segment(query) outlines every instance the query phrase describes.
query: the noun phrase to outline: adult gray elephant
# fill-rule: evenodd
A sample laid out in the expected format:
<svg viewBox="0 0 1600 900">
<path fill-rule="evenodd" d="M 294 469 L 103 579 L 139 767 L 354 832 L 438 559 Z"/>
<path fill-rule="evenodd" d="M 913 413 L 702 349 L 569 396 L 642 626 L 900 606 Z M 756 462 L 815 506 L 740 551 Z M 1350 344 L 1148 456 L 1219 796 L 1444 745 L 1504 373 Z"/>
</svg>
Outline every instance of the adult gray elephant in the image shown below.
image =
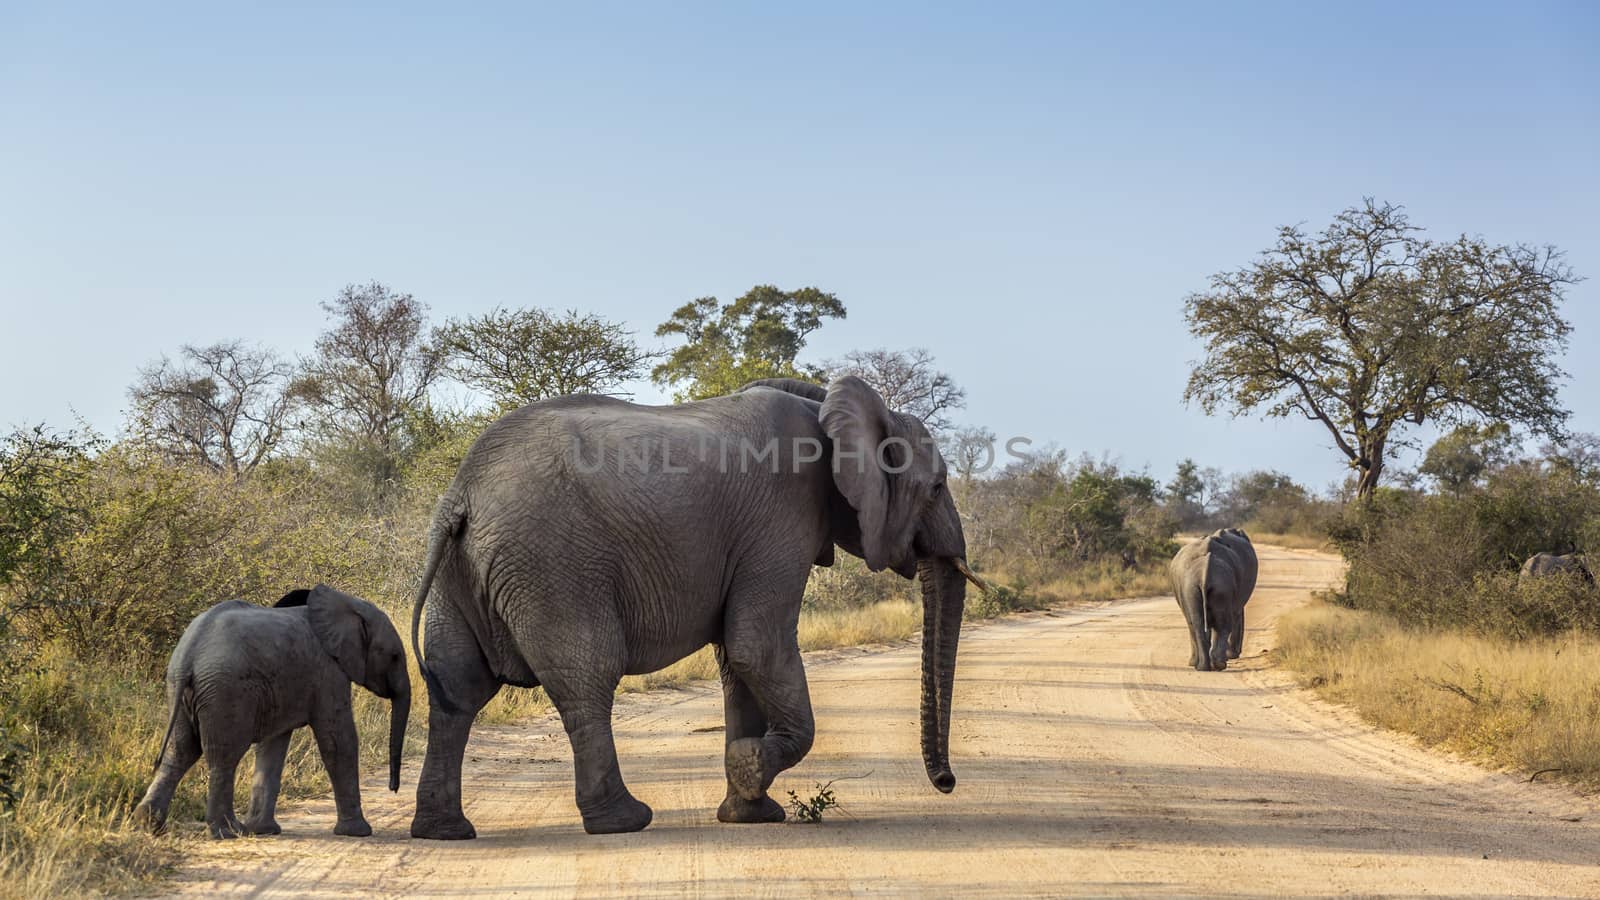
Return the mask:
<svg viewBox="0 0 1600 900">
<path fill-rule="evenodd" d="M 1243 607 L 1256 580 L 1254 551 L 1245 557 L 1236 537 L 1219 531 L 1193 541 L 1181 548 L 1169 565 L 1169 576 L 1178 603 L 1186 619 L 1191 645 L 1190 665 L 1200 671 L 1221 671 L 1226 669 L 1228 659 L 1237 643 L 1234 636 L 1243 629 Z"/>
<path fill-rule="evenodd" d="M 1238 528 L 1228 527 L 1215 532 L 1213 536 L 1224 542 L 1239 559 L 1243 576 L 1241 586 L 1241 598 L 1238 604 L 1238 615 L 1229 644 L 1228 659 L 1238 659 L 1242 653 L 1242 643 L 1245 631 L 1244 610 L 1253 593 L 1257 581 L 1259 565 L 1257 556 L 1246 532 Z"/>
<path fill-rule="evenodd" d="M 1546 552 L 1541 552 L 1526 560 L 1519 573 L 1519 582 L 1525 583 L 1533 579 L 1559 573 L 1577 573 L 1586 581 L 1593 583 L 1594 577 L 1586 562 L 1584 555 L 1580 553 L 1555 554 Z"/>
<path fill-rule="evenodd" d="M 230 838 L 240 834 L 279 834 L 275 806 L 292 730 L 309 724 L 332 783 L 337 814 L 335 834 L 366 837 L 372 830 L 362 814 L 359 784 L 359 742 L 351 705 L 352 682 L 391 702 L 389 790 L 396 791 L 410 703 L 410 683 L 403 642 L 387 615 L 367 601 L 321 585 L 288 593 L 271 609 L 236 599 L 219 603 L 196 617 L 187 627 L 172 654 L 166 675 L 170 718 L 153 780 L 135 813 L 157 832 L 164 827 L 171 798 L 181 779 L 204 752 L 210 772 L 206 819 L 212 837 Z M 252 743 L 257 745 L 250 805 L 243 824 L 236 817 L 233 797 L 236 767 Z"/>
<path fill-rule="evenodd" d="M 420 838 L 465 839 L 476 835 L 461 806 L 461 764 L 473 716 L 503 685 L 543 685 L 562 718 L 574 752 L 577 805 L 588 833 L 630 832 L 645 828 L 653 813 L 623 785 L 612 734 L 612 697 L 622 675 L 652 672 L 713 643 L 724 691 L 726 796 L 716 813 L 720 822 L 777 822 L 785 813 L 766 793 L 776 775 L 800 762 L 813 743 L 813 715 L 797 640 L 797 620 L 811 566 L 832 564 L 835 545 L 865 560 L 870 569 L 920 577 L 924 606 L 920 744 L 928 776 L 938 791 L 953 790 L 948 744 L 953 676 L 967 577 L 963 531 L 946 485 L 946 465 L 920 420 L 890 411 L 880 396 L 858 377 L 846 376 L 822 387 L 792 380 L 759 381 L 732 395 L 667 407 L 641 406 L 605 397 L 572 396 L 531 404 L 494 422 L 471 448 L 436 511 L 427 563 L 413 614 L 413 643 L 432 587 L 419 663 L 430 689 L 430 731 L 411 834 Z"/>
</svg>

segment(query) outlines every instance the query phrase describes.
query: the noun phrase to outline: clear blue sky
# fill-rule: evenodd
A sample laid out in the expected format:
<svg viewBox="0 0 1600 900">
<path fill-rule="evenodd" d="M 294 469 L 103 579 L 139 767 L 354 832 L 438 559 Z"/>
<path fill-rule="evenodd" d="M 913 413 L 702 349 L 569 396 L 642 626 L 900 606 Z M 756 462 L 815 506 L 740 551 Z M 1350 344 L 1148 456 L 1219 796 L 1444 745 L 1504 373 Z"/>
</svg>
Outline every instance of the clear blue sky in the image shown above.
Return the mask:
<svg viewBox="0 0 1600 900">
<path fill-rule="evenodd" d="M 1214 272 L 1246 264 L 1285 222 L 1318 226 L 1366 195 L 1403 204 L 1433 235 L 1558 244 L 1581 275 L 1600 276 L 1600 16 L 1593 4 L 1187 4 L 1171 7 L 843 5 L 481 7 L 470 15 L 384 6 L 240 11 L 231 4 L 61 4 L 0 2 L 0 425 L 85 419 L 105 431 L 117 428 L 137 366 L 185 343 L 240 337 L 303 353 L 324 321 L 318 304 L 349 282 L 378 279 L 427 301 L 436 319 L 481 312 L 497 304 L 576 307 L 630 323 L 643 338 L 678 304 L 703 294 L 729 299 L 756 283 L 818 286 L 841 296 L 851 314 L 817 334 L 811 359 L 874 346 L 926 346 L 970 393 L 964 421 L 1080 451 L 1109 452 L 1165 478 L 1183 455 L 1231 469 L 1274 467 L 1321 486 L 1344 472 L 1324 433 L 1310 423 L 1210 420 L 1179 402 L 1187 365 L 1199 352 L 1181 322 L 1181 299 Z M 1578 429 L 1600 431 L 1599 279 L 1573 289 L 1568 311 L 1577 328 L 1566 397 Z"/>
</svg>

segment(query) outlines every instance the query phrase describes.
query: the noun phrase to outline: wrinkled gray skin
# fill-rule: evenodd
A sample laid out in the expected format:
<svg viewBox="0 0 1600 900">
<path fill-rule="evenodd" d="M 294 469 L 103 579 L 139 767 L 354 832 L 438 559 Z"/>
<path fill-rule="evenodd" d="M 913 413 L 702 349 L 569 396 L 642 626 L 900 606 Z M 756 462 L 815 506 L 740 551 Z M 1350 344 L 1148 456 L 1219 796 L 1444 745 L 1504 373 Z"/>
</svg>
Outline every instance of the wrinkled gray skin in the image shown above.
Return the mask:
<svg viewBox="0 0 1600 900">
<path fill-rule="evenodd" d="M 920 577 L 924 601 L 921 744 L 929 780 L 943 793 L 955 787 L 948 759 L 950 701 L 965 589 L 964 534 L 945 484 L 946 466 L 918 419 L 892 412 L 863 381 L 845 376 L 827 388 L 788 380 L 757 382 L 733 395 L 666 407 L 640 406 L 605 397 L 571 396 L 529 405 L 491 424 L 469 452 L 437 510 L 428 562 L 413 619 L 413 641 L 426 604 L 425 639 L 418 657 L 430 687 L 430 732 L 411 834 L 435 840 L 476 836 L 461 807 L 461 765 L 473 716 L 503 685 L 543 685 L 562 717 L 574 753 L 577 803 L 587 833 L 635 832 L 651 822 L 651 809 L 628 793 L 619 768 L 611 724 L 613 695 L 621 676 L 658 670 L 708 644 L 715 645 L 724 695 L 726 796 L 716 814 L 722 822 L 778 822 L 785 811 L 766 794 L 775 776 L 799 762 L 813 744 L 814 722 L 796 631 L 803 591 L 813 565 L 832 565 L 835 545 L 865 559 L 870 569 Z M 908 440 L 911 451 L 891 443 L 892 474 L 870 461 L 873 449 L 891 436 Z M 758 451 L 776 439 L 776 463 L 740 456 L 741 439 Z M 732 446 L 725 472 L 719 458 L 722 437 Z"/>
<path fill-rule="evenodd" d="M 1248 535 L 1240 528 L 1224 528 L 1212 534 L 1227 545 L 1239 559 L 1243 572 L 1237 622 L 1230 638 L 1228 658 L 1233 659 L 1239 658 L 1242 653 L 1242 643 L 1245 630 L 1244 609 L 1252 595 L 1257 580 L 1259 566 L 1257 556 Z"/>
<path fill-rule="evenodd" d="M 1223 671 L 1229 658 L 1237 658 L 1242 647 L 1243 611 L 1256 582 L 1258 560 L 1243 531 L 1229 529 L 1211 534 L 1183 546 L 1169 565 L 1169 575 L 1179 605 L 1185 617 L 1191 642 L 1190 665 L 1200 671 Z"/>
<path fill-rule="evenodd" d="M 153 781 L 134 813 L 157 832 L 164 827 L 172 795 L 179 781 L 204 752 L 210 773 L 206 822 L 212 838 L 280 833 L 274 808 L 292 730 L 309 724 L 332 783 L 337 811 L 336 835 L 368 836 L 372 830 L 361 812 L 357 734 L 351 706 L 351 682 L 392 701 L 390 740 L 390 790 L 397 790 L 404 734 L 410 706 L 410 685 L 403 641 L 387 616 L 371 603 L 321 584 L 312 589 L 290 592 L 271 609 L 235 599 L 220 603 L 196 617 L 186 629 L 171 657 L 166 675 L 170 720 Z M 243 823 L 236 818 L 233 799 L 236 767 L 251 744 L 258 745 L 249 808 Z"/>
<path fill-rule="evenodd" d="M 1563 554 L 1539 553 L 1527 560 L 1521 569 L 1518 582 L 1526 582 L 1532 579 L 1562 572 L 1578 572 L 1587 582 L 1594 583 L 1594 577 L 1586 562 L 1583 554 L 1575 553 Z"/>
</svg>

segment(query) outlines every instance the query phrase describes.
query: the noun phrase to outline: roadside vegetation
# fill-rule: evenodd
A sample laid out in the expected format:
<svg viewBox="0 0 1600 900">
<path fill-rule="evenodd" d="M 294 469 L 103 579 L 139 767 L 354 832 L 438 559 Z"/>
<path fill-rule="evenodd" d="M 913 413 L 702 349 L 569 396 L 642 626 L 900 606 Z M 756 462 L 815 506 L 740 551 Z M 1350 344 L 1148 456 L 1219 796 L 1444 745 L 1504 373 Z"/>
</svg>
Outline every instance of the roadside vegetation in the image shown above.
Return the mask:
<svg viewBox="0 0 1600 900">
<path fill-rule="evenodd" d="M 1534 458 L 1520 458 L 1499 432 L 1470 428 L 1447 435 L 1431 449 L 1422 467 L 1426 478 L 1409 488 L 1380 488 L 1365 507 L 1353 507 L 1332 533 L 1349 563 L 1345 586 L 1321 602 L 1280 619 L 1278 654 L 1325 697 L 1350 704 L 1368 719 L 1485 763 L 1600 789 L 1600 589 L 1581 573 L 1560 573 L 1534 579 L 1518 577 L 1521 563 L 1536 552 L 1586 550 L 1600 537 L 1600 441 L 1581 435 Z"/>
<path fill-rule="evenodd" d="M 1594 550 L 1600 534 L 1600 441 L 1568 433 L 1559 391 L 1571 328 L 1561 309 L 1568 288 L 1579 281 L 1557 248 L 1527 244 L 1497 245 L 1477 236 L 1432 240 L 1397 206 L 1368 198 L 1316 233 L 1296 224 L 1279 228 L 1276 242 L 1243 268 L 1219 273 L 1185 302 L 1186 320 L 1205 352 L 1191 372 L 1184 398 L 1207 411 L 1317 422 L 1353 472 L 1344 507 L 1291 504 L 1259 520 L 1253 534 L 1296 547 L 1330 540 L 1348 562 L 1345 585 L 1328 600 L 1280 619 L 1280 656 L 1325 696 L 1351 704 L 1370 719 L 1493 764 L 1556 774 L 1593 786 L 1600 769 L 1595 660 L 1600 657 L 1600 596 L 1591 579 L 1572 575 L 1520 580 L 1517 569 L 1534 553 Z M 1413 446 L 1414 429 L 1428 424 L 1445 430 L 1412 473 L 1390 469 L 1396 447 Z M 1551 441 L 1537 457 L 1520 453 L 1528 437 Z"/>
</svg>

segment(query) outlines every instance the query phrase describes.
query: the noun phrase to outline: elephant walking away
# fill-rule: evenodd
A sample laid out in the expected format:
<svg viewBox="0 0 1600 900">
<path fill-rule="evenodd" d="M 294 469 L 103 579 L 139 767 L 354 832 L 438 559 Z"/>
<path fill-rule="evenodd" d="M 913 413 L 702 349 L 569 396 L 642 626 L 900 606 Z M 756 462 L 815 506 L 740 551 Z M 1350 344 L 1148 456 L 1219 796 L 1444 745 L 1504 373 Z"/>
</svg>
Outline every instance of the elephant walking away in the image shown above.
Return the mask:
<svg viewBox="0 0 1600 900">
<path fill-rule="evenodd" d="M 1241 529 L 1229 527 L 1217 531 L 1212 535 L 1223 541 L 1236 555 L 1241 563 L 1243 575 L 1241 587 L 1242 596 L 1239 602 L 1238 621 L 1230 640 L 1228 658 L 1233 659 L 1239 658 L 1242 653 L 1242 643 L 1245 631 L 1244 614 L 1245 607 L 1252 596 L 1257 579 L 1259 567 L 1258 559 L 1248 535 Z"/>
<path fill-rule="evenodd" d="M 411 694 L 404 644 L 389 618 L 371 603 L 321 584 L 309 590 L 292 591 L 271 609 L 238 600 L 225 601 L 203 612 L 189 624 L 172 654 L 166 675 L 170 717 L 154 779 L 134 813 L 157 832 L 164 828 L 171 799 L 179 781 L 203 753 L 210 773 L 206 822 L 212 838 L 280 833 L 275 807 L 292 730 L 309 724 L 332 783 L 337 814 L 336 835 L 367 836 L 372 832 L 362 813 L 359 786 L 359 744 L 351 704 L 352 682 L 391 702 L 389 790 L 396 792 Z M 237 766 L 251 744 L 256 744 L 255 773 L 245 821 L 236 819 L 233 794 Z"/>
<path fill-rule="evenodd" d="M 535 403 L 495 421 L 471 448 L 438 506 L 412 624 L 414 647 L 426 612 L 418 661 L 429 686 L 430 730 L 411 834 L 422 839 L 466 839 L 476 835 L 462 808 L 461 765 L 473 717 L 503 684 L 544 687 L 558 711 L 574 752 L 577 807 L 589 834 L 637 831 L 651 822 L 652 810 L 631 795 L 622 778 L 611 728 L 613 694 L 622 675 L 655 671 L 712 643 L 724 693 L 726 795 L 716 814 L 723 823 L 778 822 L 785 812 L 767 793 L 776 775 L 800 762 L 813 743 L 814 718 L 796 637 L 802 594 L 813 565 L 832 565 L 836 545 L 878 569 L 920 579 L 924 603 L 921 744 L 927 774 L 938 791 L 953 791 L 948 740 L 955 659 L 968 572 L 962 528 L 946 484 L 946 465 L 920 420 L 890 411 L 881 397 L 859 378 L 845 376 L 824 387 L 786 379 L 752 383 L 734 395 L 654 408 L 596 396 L 571 396 Z"/>
<path fill-rule="evenodd" d="M 1230 529 L 1204 536 L 1182 547 L 1169 565 L 1169 576 L 1179 606 L 1185 617 L 1191 644 L 1190 665 L 1200 671 L 1221 671 L 1226 669 L 1228 658 L 1237 658 L 1241 649 L 1245 604 L 1257 581 L 1257 559 L 1243 531 Z"/>
</svg>

